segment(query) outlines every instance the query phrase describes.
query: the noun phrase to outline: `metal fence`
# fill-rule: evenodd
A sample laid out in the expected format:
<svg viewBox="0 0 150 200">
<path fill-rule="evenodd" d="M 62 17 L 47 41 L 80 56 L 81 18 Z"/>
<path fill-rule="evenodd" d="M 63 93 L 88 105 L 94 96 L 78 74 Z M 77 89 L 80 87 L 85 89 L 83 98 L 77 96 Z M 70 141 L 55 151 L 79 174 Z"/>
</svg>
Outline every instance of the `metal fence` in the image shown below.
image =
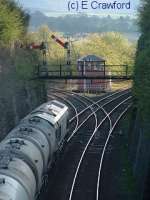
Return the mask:
<svg viewBox="0 0 150 200">
<path fill-rule="evenodd" d="M 83 70 L 85 69 L 78 71 L 76 68 L 76 70 L 69 68 L 64 68 L 64 67 L 60 65 L 58 69 L 58 65 L 56 70 L 48 70 L 48 67 L 44 66 L 45 67 L 38 67 L 37 75 L 42 78 L 57 79 L 66 79 L 106 79 L 131 79 L 132 77 L 132 71 L 130 70 L 128 65 L 106 65 L 104 69 L 105 70 L 91 70 L 93 71 L 87 70 Z"/>
</svg>

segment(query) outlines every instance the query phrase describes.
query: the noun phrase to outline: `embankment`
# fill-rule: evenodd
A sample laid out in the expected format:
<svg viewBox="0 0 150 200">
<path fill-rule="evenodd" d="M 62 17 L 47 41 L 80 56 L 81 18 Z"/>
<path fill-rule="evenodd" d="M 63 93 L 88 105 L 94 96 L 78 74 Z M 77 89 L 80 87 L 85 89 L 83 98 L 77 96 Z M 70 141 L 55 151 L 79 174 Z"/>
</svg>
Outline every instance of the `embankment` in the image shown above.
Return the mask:
<svg viewBox="0 0 150 200">
<path fill-rule="evenodd" d="M 35 53 L 29 52 L 24 50 L 19 50 L 10 52 L 8 49 L 0 49 L 0 140 L 4 138 L 5 136 L 19 121 L 21 119 L 29 113 L 29 112 L 42 103 L 46 101 L 46 88 L 45 83 L 37 80 L 33 81 L 31 79 L 33 75 L 36 62 L 37 62 L 37 58 Z"/>
</svg>

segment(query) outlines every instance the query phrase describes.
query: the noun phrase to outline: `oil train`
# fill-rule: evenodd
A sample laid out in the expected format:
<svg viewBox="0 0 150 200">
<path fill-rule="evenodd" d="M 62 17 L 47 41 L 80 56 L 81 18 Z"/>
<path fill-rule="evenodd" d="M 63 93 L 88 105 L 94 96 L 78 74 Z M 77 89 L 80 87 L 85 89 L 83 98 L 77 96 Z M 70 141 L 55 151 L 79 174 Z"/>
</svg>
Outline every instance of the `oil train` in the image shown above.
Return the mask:
<svg viewBox="0 0 150 200">
<path fill-rule="evenodd" d="M 44 176 L 47 172 L 52 164 L 54 160 L 56 155 L 62 147 L 64 143 L 67 131 L 68 117 L 69 112 L 67 106 L 58 101 L 54 100 L 40 106 L 21 121 L 17 127 L 11 131 L 8 135 L 0 144 L 0 200 L 32 200 L 36 199 L 40 191 L 43 184 Z"/>
</svg>

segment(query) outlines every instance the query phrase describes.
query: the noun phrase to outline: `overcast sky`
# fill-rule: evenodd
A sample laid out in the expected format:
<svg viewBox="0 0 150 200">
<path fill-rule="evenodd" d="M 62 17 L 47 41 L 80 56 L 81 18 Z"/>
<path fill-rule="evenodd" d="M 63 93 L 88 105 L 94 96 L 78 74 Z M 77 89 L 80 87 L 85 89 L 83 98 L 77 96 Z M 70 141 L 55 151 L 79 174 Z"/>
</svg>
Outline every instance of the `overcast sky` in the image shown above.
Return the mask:
<svg viewBox="0 0 150 200">
<path fill-rule="evenodd" d="M 44 13 L 51 13 L 49 12 L 57 13 L 66 12 L 67 14 L 69 13 L 67 9 L 68 1 L 70 0 L 15 0 L 17 1 L 25 8 L 29 10 L 30 11 L 34 11 L 38 10 Z M 131 10 L 123 10 L 117 13 L 120 14 L 120 13 L 127 14 L 132 14 L 136 9 L 139 4 L 139 1 L 141 0 L 130 0 L 131 2 Z M 99 2 L 114 2 L 114 0 L 96 0 Z M 90 10 L 86 10 L 86 13 L 91 13 L 96 12 L 94 9 L 94 11 Z M 119 2 L 129 2 L 129 0 L 116 0 Z M 110 14 L 110 11 L 106 11 L 103 13 Z M 100 11 L 98 9 L 97 13 L 101 14 L 100 13 Z M 78 0 L 79 2 L 82 0 Z M 87 1 L 91 1 L 93 0 L 89 0 Z M 72 0 L 73 3 L 74 0 Z M 114 12 L 116 12 L 115 10 Z M 112 12 L 113 14 L 113 11 Z"/>
<path fill-rule="evenodd" d="M 43 11 L 50 11 L 48 10 L 58 11 L 58 12 L 62 10 L 65 10 L 66 6 L 67 0 L 17 0 L 18 2 L 26 8 L 33 9 L 37 9 Z"/>
</svg>

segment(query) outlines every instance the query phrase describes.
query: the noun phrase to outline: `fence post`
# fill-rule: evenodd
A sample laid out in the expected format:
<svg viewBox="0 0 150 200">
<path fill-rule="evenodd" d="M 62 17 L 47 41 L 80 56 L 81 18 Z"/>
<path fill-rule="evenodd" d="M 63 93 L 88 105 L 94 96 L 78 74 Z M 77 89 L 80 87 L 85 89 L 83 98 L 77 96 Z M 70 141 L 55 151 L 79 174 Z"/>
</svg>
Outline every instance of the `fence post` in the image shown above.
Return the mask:
<svg viewBox="0 0 150 200">
<path fill-rule="evenodd" d="M 62 65 L 60 63 L 60 78 L 62 75 Z"/>
<path fill-rule="evenodd" d="M 126 79 L 128 76 L 128 65 L 126 65 Z"/>
<path fill-rule="evenodd" d="M 106 66 L 104 62 L 104 78 L 106 75 Z"/>
<path fill-rule="evenodd" d="M 81 68 L 82 72 L 81 71 L 82 74 L 82 78 L 84 75 L 84 67 L 82 66 Z"/>
</svg>

